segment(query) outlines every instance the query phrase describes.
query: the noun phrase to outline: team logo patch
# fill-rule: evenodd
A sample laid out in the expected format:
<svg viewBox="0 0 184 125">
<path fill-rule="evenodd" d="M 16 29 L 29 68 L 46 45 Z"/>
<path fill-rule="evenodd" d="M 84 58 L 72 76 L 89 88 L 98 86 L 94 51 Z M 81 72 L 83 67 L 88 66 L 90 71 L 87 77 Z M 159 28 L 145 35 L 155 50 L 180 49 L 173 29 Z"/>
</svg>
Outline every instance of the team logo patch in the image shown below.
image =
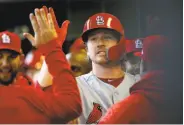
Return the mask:
<svg viewBox="0 0 184 125">
<path fill-rule="evenodd" d="M 98 16 L 97 15 L 96 20 L 97 25 L 104 25 L 104 18 L 102 16 Z"/>
<path fill-rule="evenodd" d="M 143 46 L 143 44 L 141 40 L 140 39 L 136 39 L 138 40 L 135 40 L 135 48 L 140 48 L 140 50 Z"/>
<path fill-rule="evenodd" d="M 102 106 L 101 108 L 100 104 L 96 103 L 93 102 L 93 108 L 91 112 L 88 117 L 86 124 L 91 124 L 99 122 L 98 121 L 102 116 Z"/>
<path fill-rule="evenodd" d="M 2 37 L 2 43 L 10 43 L 10 38 L 7 34 L 3 34 Z"/>
</svg>

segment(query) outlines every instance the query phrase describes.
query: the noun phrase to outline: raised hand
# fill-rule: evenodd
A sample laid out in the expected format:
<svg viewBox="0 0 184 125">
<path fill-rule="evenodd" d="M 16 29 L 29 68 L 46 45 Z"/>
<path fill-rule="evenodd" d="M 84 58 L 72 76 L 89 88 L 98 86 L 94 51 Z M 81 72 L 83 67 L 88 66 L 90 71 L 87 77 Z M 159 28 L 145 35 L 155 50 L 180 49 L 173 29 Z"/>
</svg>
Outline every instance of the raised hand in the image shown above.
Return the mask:
<svg viewBox="0 0 184 125">
<path fill-rule="evenodd" d="M 34 31 L 34 38 L 31 34 L 27 33 L 24 33 L 24 37 L 28 39 L 32 44 L 33 46 L 38 47 L 41 45 L 45 44 L 52 40 L 57 39 L 58 37 L 54 24 L 53 20 L 52 19 L 51 13 L 46 13 L 43 8 L 39 9 L 35 9 L 35 14 L 34 16 L 31 12 L 30 16 L 30 20 Z"/>
<path fill-rule="evenodd" d="M 61 47 L 66 38 L 67 34 L 68 26 L 70 22 L 69 20 L 65 20 L 62 25 L 63 26 L 59 27 L 55 14 L 53 9 L 51 6 L 49 9 L 45 6 L 41 7 L 44 9 L 46 14 L 49 12 L 51 14 L 55 29 L 57 33 L 58 37 L 59 45 L 60 43 Z"/>
</svg>

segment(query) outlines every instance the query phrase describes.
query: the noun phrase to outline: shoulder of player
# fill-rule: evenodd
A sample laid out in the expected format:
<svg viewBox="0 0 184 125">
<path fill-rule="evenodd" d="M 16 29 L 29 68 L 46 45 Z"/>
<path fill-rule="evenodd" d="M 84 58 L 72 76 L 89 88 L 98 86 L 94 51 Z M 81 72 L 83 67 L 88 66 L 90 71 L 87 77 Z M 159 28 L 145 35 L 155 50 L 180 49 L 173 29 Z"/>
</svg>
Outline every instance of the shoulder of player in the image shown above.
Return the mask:
<svg viewBox="0 0 184 125">
<path fill-rule="evenodd" d="M 127 73 L 125 73 L 124 78 L 126 78 L 131 79 L 135 81 L 135 76 L 131 74 Z"/>
<path fill-rule="evenodd" d="M 132 85 L 136 83 L 136 81 L 135 76 L 128 73 L 125 73 L 124 78 L 122 82 L 124 83 L 131 84 Z"/>
</svg>

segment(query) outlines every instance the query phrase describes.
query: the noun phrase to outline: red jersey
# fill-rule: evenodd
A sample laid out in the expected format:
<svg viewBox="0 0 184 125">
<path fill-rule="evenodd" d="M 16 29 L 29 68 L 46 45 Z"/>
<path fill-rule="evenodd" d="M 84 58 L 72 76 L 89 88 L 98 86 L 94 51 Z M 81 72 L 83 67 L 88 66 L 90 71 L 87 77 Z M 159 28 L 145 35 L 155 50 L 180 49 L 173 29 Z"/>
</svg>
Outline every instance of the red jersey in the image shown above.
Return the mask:
<svg viewBox="0 0 184 125">
<path fill-rule="evenodd" d="M 139 82 L 137 82 L 130 90 L 131 95 L 122 101 L 112 106 L 104 117 L 100 120 L 99 124 L 151 124 L 160 124 L 177 123 L 176 107 L 175 107 L 171 104 L 173 100 L 173 98 L 169 95 L 168 94 L 167 88 L 169 80 L 167 80 L 163 71 L 155 71 L 147 73 Z M 171 90 L 170 93 L 172 93 Z"/>
<path fill-rule="evenodd" d="M 24 86 L 18 83 L 10 86 L 0 86 L 0 123 L 3 124 L 12 124 L 10 123 L 19 124 L 29 124 L 38 123 L 36 124 L 42 123 L 46 124 L 51 123 L 66 123 L 76 118 L 80 115 L 81 111 L 81 102 L 78 88 L 74 77 L 65 58 L 64 54 L 61 50 L 60 46 L 56 44 L 56 41 L 52 41 L 42 46 L 41 50 L 46 56 L 46 62 L 48 66 L 49 72 L 53 75 L 53 79 L 52 92 L 42 91 L 39 87 L 35 88 L 34 86 L 30 86 L 26 85 Z"/>
</svg>

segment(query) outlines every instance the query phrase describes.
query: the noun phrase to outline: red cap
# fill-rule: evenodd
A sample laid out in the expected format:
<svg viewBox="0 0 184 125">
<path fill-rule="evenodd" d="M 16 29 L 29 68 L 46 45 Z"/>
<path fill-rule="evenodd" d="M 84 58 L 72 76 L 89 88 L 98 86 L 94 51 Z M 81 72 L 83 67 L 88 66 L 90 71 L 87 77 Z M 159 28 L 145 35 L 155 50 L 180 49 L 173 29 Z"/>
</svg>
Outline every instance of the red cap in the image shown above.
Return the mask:
<svg viewBox="0 0 184 125">
<path fill-rule="evenodd" d="M 84 37 L 87 37 L 88 32 L 94 29 L 102 28 L 109 29 L 113 30 L 119 33 L 119 34 L 124 36 L 124 30 L 120 21 L 118 18 L 108 13 L 98 13 L 94 15 L 89 18 L 86 22 L 83 29 L 82 40 L 83 38 L 84 42 L 86 42 L 85 40 L 86 38 Z"/>
<path fill-rule="evenodd" d="M 15 51 L 19 53 L 21 53 L 21 41 L 20 37 L 16 34 L 8 31 L 3 31 L 5 32 L 0 32 L 0 49 L 7 49 Z"/>
<path fill-rule="evenodd" d="M 29 67 L 36 69 L 40 69 L 42 65 L 42 61 L 41 57 L 42 59 L 42 55 L 39 51 L 35 50 L 37 51 L 32 51 L 28 53 L 25 59 L 25 60 L 24 64 Z"/>
<path fill-rule="evenodd" d="M 142 54 L 141 52 L 142 56 L 141 57 L 144 61 L 156 64 L 161 64 L 165 61 L 163 60 L 168 61 L 166 60 L 165 60 L 168 54 L 167 51 L 168 53 L 169 42 L 167 38 L 163 36 L 157 35 L 152 35 L 154 36 L 149 36 L 144 39 L 143 47 Z"/>
<path fill-rule="evenodd" d="M 137 52 L 141 52 L 142 51 L 143 41 L 142 39 L 137 39 L 135 40 L 125 40 L 126 46 L 126 53 Z"/>
<path fill-rule="evenodd" d="M 83 31 L 82 38 L 85 43 L 88 37 L 88 33 L 96 29 L 106 29 L 115 31 L 117 34 L 121 36 L 120 42 L 116 45 L 108 49 L 107 54 L 108 60 L 112 61 L 116 61 L 121 59 L 123 54 L 124 54 L 125 49 L 124 34 L 124 29 L 119 19 L 113 15 L 112 15 L 108 13 L 98 13 L 90 17 L 89 18 L 86 22 L 84 26 Z"/>
</svg>

